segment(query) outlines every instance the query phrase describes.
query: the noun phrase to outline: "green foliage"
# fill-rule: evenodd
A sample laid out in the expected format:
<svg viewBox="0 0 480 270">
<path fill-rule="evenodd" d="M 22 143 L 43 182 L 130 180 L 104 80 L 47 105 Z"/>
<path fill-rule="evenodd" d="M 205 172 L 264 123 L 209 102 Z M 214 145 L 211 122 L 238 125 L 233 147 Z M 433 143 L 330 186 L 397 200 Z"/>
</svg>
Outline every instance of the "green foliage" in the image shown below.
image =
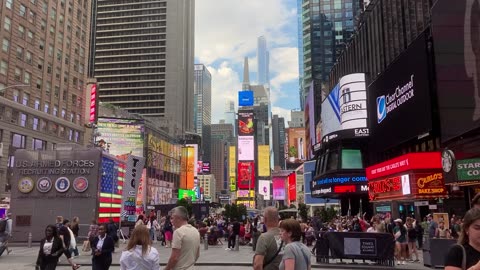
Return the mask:
<svg viewBox="0 0 480 270">
<path fill-rule="evenodd" d="M 243 217 L 247 218 L 248 216 L 247 211 L 247 207 L 243 204 L 242 204 L 238 206 L 238 213 L 237 220 L 243 220 Z"/>
<path fill-rule="evenodd" d="M 288 207 L 291 209 L 296 209 L 296 206 L 293 204 L 292 204 Z"/>
<path fill-rule="evenodd" d="M 303 221 L 307 221 L 308 217 L 308 209 L 306 204 L 300 203 L 298 207 L 300 217 L 301 217 Z"/>
<path fill-rule="evenodd" d="M 248 215 L 247 211 L 247 207 L 243 204 L 238 205 L 234 204 L 227 204 L 224 206 L 225 210 L 223 214 L 225 218 L 236 219 L 239 221 L 243 220 L 243 216 L 244 217 L 246 218 Z"/>
<path fill-rule="evenodd" d="M 288 208 L 288 207 L 284 205 L 280 205 L 278 208 L 278 210 L 283 210 Z"/>
<path fill-rule="evenodd" d="M 182 206 L 186 208 L 190 217 L 192 214 L 192 207 L 191 202 L 187 201 L 185 198 L 181 198 L 183 199 L 178 200 L 176 204 L 178 206 Z"/>
<path fill-rule="evenodd" d="M 321 220 L 324 222 L 328 222 L 332 220 L 337 214 L 337 211 L 332 207 L 330 207 L 326 209 L 324 208 L 321 209 L 320 214 Z"/>
<path fill-rule="evenodd" d="M 289 157 L 296 157 L 297 153 L 297 148 L 296 150 L 295 146 L 290 146 L 288 150 Z"/>
</svg>

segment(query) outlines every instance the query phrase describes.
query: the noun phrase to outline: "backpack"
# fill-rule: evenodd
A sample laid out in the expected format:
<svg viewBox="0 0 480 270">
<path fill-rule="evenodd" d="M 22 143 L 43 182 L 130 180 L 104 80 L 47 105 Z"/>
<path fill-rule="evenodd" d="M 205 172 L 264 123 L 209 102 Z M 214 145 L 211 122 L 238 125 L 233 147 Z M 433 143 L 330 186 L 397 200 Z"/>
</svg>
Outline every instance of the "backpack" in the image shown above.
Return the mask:
<svg viewBox="0 0 480 270">
<path fill-rule="evenodd" d="M 6 231 L 7 223 L 7 219 L 3 219 L 1 220 L 0 221 L 0 233 L 5 233 Z"/>
</svg>

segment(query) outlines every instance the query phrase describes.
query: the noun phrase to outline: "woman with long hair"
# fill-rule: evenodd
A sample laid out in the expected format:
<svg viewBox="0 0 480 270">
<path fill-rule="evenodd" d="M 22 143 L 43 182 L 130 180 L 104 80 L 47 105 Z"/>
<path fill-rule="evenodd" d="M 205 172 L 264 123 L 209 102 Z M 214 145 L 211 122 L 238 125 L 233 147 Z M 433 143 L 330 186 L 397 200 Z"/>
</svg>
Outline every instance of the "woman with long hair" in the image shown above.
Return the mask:
<svg viewBox="0 0 480 270">
<path fill-rule="evenodd" d="M 407 231 L 405 227 L 402 223 L 403 223 L 402 219 L 398 218 L 398 219 L 394 220 L 395 226 L 393 230 L 394 234 L 396 250 L 397 265 L 403 264 L 404 266 L 407 256 Z"/>
<path fill-rule="evenodd" d="M 167 215 L 164 226 L 165 240 L 166 244 L 165 247 L 170 249 L 172 240 L 173 232 L 173 226 L 171 222 L 171 217 Z"/>
<path fill-rule="evenodd" d="M 59 258 L 64 252 L 63 244 L 62 240 L 58 236 L 58 234 L 56 225 L 48 225 L 45 230 L 45 238 L 41 240 L 40 247 L 36 263 L 36 269 L 43 270 L 55 270 L 58 263 Z"/>
<path fill-rule="evenodd" d="M 445 270 L 455 270 L 480 269 L 480 209 L 476 208 L 472 208 L 465 214 L 457 245 L 453 245 L 450 249 L 446 258 L 445 264 Z"/>
<path fill-rule="evenodd" d="M 300 242 L 302 234 L 300 223 L 296 220 L 292 219 L 286 219 L 281 222 L 280 226 L 280 235 L 282 240 L 285 244 L 284 253 L 279 268 L 281 270 L 311 270 L 311 256 L 309 248 L 304 244 Z"/>
<path fill-rule="evenodd" d="M 139 215 L 135 224 L 135 228 L 141 225 L 145 225 L 144 218 L 144 216 L 143 215 Z"/>
<path fill-rule="evenodd" d="M 125 251 L 123 251 L 120 260 L 120 270 L 159 270 L 160 268 L 159 264 L 160 260 L 158 250 L 151 246 L 152 242 L 150 238 L 149 230 L 144 226 L 139 226 L 134 229 L 131 236 L 129 240 Z"/>
<path fill-rule="evenodd" d="M 414 262 L 419 262 L 419 256 L 418 254 L 416 245 L 417 241 L 417 231 L 414 224 L 417 222 L 413 219 L 408 218 L 410 219 L 407 219 L 406 227 L 407 231 L 407 240 L 408 246 L 409 258 Z M 415 260 L 413 260 L 413 255 L 415 255 Z"/>
</svg>

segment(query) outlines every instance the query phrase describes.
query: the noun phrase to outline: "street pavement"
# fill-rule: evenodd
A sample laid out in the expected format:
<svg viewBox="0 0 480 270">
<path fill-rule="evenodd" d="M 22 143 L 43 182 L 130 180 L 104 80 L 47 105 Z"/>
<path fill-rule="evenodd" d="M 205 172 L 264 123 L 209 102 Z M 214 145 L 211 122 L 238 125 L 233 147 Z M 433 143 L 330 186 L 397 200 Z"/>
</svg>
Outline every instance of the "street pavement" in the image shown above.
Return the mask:
<svg viewBox="0 0 480 270">
<path fill-rule="evenodd" d="M 202 244 L 200 257 L 196 265 L 198 270 L 213 270 L 228 269 L 235 270 L 252 269 L 252 260 L 254 253 L 251 247 L 245 246 L 241 246 L 239 251 L 225 251 L 226 245 L 214 246 L 209 246 L 208 250 L 204 250 L 204 246 Z M 7 255 L 6 252 L 0 257 L 0 269 L 11 270 L 32 270 L 38 253 L 39 243 L 34 243 L 32 248 L 19 244 L 12 247 L 13 252 Z M 315 259 L 312 255 L 312 268 L 319 269 L 391 269 L 391 268 L 381 267 L 369 264 L 361 264 L 361 260 L 356 264 L 351 264 L 351 260 L 343 260 L 349 264 L 337 264 L 332 260 L 329 265 L 321 264 L 317 264 Z M 157 243 L 153 245 L 158 249 L 160 256 L 160 263 L 163 267 L 167 262 L 170 255 L 171 249 L 164 247 Z M 75 258 L 76 263 L 82 265 L 80 269 L 91 269 L 91 256 L 86 253 L 81 253 L 80 256 Z M 418 269 L 425 270 L 430 268 L 423 266 L 422 259 L 420 263 L 408 263 L 405 265 L 396 266 L 395 269 L 403 269 L 407 270 Z M 122 243 L 113 256 L 113 264 L 110 269 L 114 270 L 119 269 L 119 260 L 122 250 L 126 247 Z M 60 261 L 58 269 L 71 269 L 68 265 L 65 257 L 63 256 Z"/>
</svg>

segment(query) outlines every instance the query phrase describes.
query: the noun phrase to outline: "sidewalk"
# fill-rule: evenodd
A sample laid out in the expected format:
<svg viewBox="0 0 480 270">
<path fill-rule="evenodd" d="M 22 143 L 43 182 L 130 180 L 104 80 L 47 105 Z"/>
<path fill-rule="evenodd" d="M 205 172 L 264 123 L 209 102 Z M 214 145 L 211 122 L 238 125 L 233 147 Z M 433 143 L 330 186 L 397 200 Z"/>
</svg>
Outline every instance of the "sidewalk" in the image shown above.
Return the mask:
<svg viewBox="0 0 480 270">
<path fill-rule="evenodd" d="M 252 262 L 254 253 L 251 247 L 247 246 L 241 246 L 239 251 L 225 251 L 226 245 L 214 246 L 209 246 L 208 250 L 204 250 L 204 246 L 202 244 L 200 257 L 196 265 L 201 266 L 252 266 Z M 352 264 L 350 260 L 344 260 L 345 264 L 337 264 L 335 260 L 331 260 L 331 264 L 317 264 L 314 256 L 312 256 L 312 268 L 347 269 L 366 269 L 366 268 L 378 270 L 385 269 L 400 269 L 411 270 L 416 269 L 425 270 L 430 268 L 423 266 L 423 259 L 420 251 L 420 263 L 408 263 L 404 265 L 395 266 L 394 268 L 381 266 L 377 266 L 372 264 L 363 264 L 362 261 L 355 261 L 358 263 Z M 16 244 L 11 247 L 13 252 L 7 256 L 6 251 L 0 258 L 0 262 L 12 262 L 21 260 L 21 261 L 34 265 L 38 252 L 39 244 L 35 242 L 30 249 L 25 245 Z M 171 252 L 171 249 L 163 247 L 159 243 L 155 243 L 154 247 L 158 249 L 160 256 L 160 263 L 163 267 L 167 262 Z M 78 264 L 85 266 L 91 265 L 91 258 L 90 254 L 82 253 L 73 260 Z M 121 252 L 127 245 L 122 243 L 113 255 L 113 265 L 118 267 Z M 59 266 L 67 266 L 66 258 L 63 256 L 60 261 Z"/>
</svg>

